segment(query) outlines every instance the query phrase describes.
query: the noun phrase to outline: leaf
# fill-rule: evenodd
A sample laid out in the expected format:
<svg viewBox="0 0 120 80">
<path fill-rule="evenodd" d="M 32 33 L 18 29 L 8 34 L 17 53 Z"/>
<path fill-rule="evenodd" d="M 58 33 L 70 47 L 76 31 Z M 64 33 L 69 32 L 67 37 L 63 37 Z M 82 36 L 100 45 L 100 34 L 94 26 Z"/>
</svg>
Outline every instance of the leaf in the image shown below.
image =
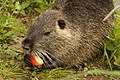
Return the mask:
<svg viewBox="0 0 120 80">
<path fill-rule="evenodd" d="M 11 60 L 10 63 L 10 65 L 13 65 L 11 66 L 15 65 L 15 61 L 13 60 Z"/>
<path fill-rule="evenodd" d="M 106 46 L 109 51 L 114 51 L 115 50 L 115 46 L 111 43 L 110 43 Z"/>
<path fill-rule="evenodd" d="M 106 46 L 104 46 L 104 54 L 107 60 L 109 66 L 112 71 L 112 66 L 110 65 L 112 65 L 110 61 L 110 59 L 106 50 Z"/>
<path fill-rule="evenodd" d="M 6 33 L 5 36 L 7 37 L 12 35 L 13 34 L 15 33 L 12 31 L 10 31 Z"/>
<path fill-rule="evenodd" d="M 43 12 L 42 11 L 41 9 L 37 8 L 34 9 L 39 13 Z"/>
<path fill-rule="evenodd" d="M 22 10 L 28 7 L 31 3 L 31 1 L 29 0 L 27 0 L 21 3 L 23 4 L 19 5 L 21 6 L 21 10 Z"/>
<path fill-rule="evenodd" d="M 16 10 L 20 10 L 21 8 L 20 3 L 17 1 L 15 4 L 15 8 Z"/>
<path fill-rule="evenodd" d="M 120 39 L 120 27 L 115 27 L 113 34 L 116 39 Z"/>
<path fill-rule="evenodd" d="M 115 41 L 115 39 L 111 36 L 105 36 L 111 41 Z"/>
<path fill-rule="evenodd" d="M 117 56 L 114 56 L 115 61 L 114 64 L 120 67 L 120 54 L 119 56 L 115 57 Z"/>
<path fill-rule="evenodd" d="M 41 0 L 35 0 L 32 2 L 43 3 L 43 1 Z"/>
<path fill-rule="evenodd" d="M 25 16 L 26 16 L 25 10 L 21 10 L 20 13 L 21 14 Z"/>
</svg>

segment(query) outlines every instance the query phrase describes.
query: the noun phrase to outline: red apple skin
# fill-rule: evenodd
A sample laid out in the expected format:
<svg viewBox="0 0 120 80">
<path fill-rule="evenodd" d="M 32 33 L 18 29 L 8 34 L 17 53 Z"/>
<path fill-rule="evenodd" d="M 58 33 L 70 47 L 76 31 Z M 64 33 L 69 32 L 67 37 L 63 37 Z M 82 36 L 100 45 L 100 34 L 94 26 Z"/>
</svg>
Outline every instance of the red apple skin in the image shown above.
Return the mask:
<svg viewBox="0 0 120 80">
<path fill-rule="evenodd" d="M 32 64 L 32 65 L 37 66 L 42 66 L 43 64 L 43 62 L 37 62 L 36 58 L 37 60 L 37 56 L 30 55 L 29 57 Z"/>
</svg>

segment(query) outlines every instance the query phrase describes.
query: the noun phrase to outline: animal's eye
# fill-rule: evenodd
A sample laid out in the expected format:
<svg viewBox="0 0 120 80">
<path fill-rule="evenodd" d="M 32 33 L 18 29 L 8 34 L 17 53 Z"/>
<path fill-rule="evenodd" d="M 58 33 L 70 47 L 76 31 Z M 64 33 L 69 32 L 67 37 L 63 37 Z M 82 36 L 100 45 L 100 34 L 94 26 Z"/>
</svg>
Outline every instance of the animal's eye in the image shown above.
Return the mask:
<svg viewBox="0 0 120 80">
<path fill-rule="evenodd" d="M 47 36 L 51 33 L 49 32 L 44 33 L 45 36 Z"/>
<path fill-rule="evenodd" d="M 58 20 L 58 26 L 62 29 L 66 28 L 65 27 L 65 21 L 63 20 Z"/>
</svg>

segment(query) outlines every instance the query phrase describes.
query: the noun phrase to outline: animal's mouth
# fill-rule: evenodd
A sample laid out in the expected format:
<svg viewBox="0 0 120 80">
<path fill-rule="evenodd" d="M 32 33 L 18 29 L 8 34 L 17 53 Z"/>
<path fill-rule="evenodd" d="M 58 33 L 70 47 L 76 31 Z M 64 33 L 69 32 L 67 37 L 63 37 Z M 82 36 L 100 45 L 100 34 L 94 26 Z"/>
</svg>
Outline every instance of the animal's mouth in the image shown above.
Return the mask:
<svg viewBox="0 0 120 80">
<path fill-rule="evenodd" d="M 37 49 L 33 51 L 31 51 L 28 55 L 27 53 L 24 57 L 24 61 L 29 65 L 27 66 L 30 66 L 32 70 L 35 70 L 40 69 L 38 70 L 42 69 L 53 68 L 57 67 L 57 62 L 56 62 L 54 57 L 53 59 L 53 56 L 47 51 L 43 49 Z"/>
</svg>

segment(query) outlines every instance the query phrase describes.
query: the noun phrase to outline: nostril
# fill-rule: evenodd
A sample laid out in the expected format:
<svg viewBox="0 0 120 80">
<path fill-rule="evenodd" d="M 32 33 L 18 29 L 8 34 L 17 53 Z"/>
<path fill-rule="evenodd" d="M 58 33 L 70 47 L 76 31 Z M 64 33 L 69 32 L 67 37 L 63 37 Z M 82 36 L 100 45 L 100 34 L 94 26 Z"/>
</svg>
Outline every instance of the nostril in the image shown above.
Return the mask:
<svg viewBox="0 0 120 80">
<path fill-rule="evenodd" d="M 31 41 L 28 39 L 24 39 L 22 43 L 22 44 L 29 43 Z"/>
<path fill-rule="evenodd" d="M 22 42 L 22 48 L 28 51 L 30 50 L 31 44 L 30 40 L 28 39 L 24 39 Z"/>
</svg>

